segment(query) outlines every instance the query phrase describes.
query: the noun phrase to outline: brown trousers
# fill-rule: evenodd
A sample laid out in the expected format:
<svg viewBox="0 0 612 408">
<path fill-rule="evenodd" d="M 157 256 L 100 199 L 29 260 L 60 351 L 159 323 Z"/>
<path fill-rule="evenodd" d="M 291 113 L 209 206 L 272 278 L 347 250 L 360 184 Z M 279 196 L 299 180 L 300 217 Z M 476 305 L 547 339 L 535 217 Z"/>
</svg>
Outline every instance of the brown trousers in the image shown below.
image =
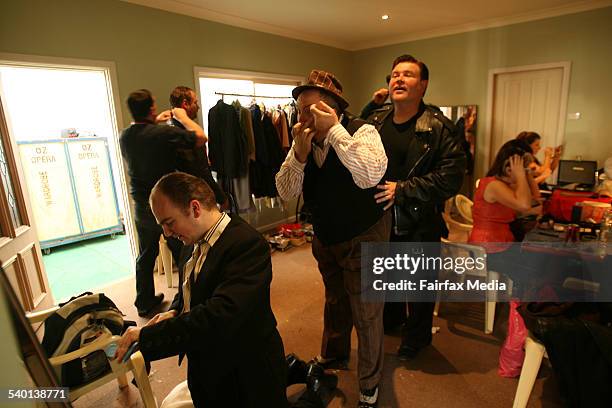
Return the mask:
<svg viewBox="0 0 612 408">
<path fill-rule="evenodd" d="M 392 220 L 390 211 L 387 211 L 380 220 L 366 231 L 351 240 L 333 245 L 325 246 L 315 237 L 312 246 L 312 250 L 322 276 L 325 287 L 324 328 L 322 342 L 321 353 L 324 358 L 349 358 L 351 349 L 351 335 L 353 324 L 356 328 L 358 340 L 358 375 L 360 389 L 370 389 L 379 384 L 382 375 L 384 334 L 383 327 L 383 313 L 384 303 L 367 303 L 361 301 L 361 243 L 372 242 L 388 242 L 390 236 Z"/>
</svg>

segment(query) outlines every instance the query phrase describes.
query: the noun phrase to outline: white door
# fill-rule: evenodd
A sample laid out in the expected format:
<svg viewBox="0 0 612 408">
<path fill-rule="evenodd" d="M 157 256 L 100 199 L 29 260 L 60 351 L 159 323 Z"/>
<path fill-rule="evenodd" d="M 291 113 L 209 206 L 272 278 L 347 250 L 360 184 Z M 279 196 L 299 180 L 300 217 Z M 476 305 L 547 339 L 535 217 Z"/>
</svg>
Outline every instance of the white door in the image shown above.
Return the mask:
<svg viewBox="0 0 612 408">
<path fill-rule="evenodd" d="M 26 311 L 47 308 L 53 305 L 53 300 L 43 264 L 41 251 L 35 228 L 31 209 L 20 165 L 16 145 L 9 136 L 4 111 L 0 100 L 0 263 Z"/>
<path fill-rule="evenodd" d="M 489 148 L 484 154 L 489 157 L 485 164 L 490 165 L 499 149 L 505 142 L 514 138 L 522 131 L 534 131 L 542 136 L 542 146 L 556 146 L 562 143 L 564 130 L 568 88 L 569 70 L 569 63 L 544 65 L 497 70 L 491 71 L 490 82 L 491 93 Z M 543 150 L 538 158 L 543 162 Z"/>
</svg>

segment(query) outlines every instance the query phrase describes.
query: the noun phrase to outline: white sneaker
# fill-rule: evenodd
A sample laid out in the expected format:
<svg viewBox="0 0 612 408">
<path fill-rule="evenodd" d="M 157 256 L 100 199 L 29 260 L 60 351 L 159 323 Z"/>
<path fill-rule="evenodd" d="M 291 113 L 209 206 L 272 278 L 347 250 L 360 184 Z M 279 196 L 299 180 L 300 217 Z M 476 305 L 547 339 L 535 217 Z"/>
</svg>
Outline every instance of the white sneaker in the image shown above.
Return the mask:
<svg viewBox="0 0 612 408">
<path fill-rule="evenodd" d="M 360 396 L 358 408 L 368 408 L 377 407 L 378 397 L 378 385 L 372 389 L 360 391 Z"/>
</svg>

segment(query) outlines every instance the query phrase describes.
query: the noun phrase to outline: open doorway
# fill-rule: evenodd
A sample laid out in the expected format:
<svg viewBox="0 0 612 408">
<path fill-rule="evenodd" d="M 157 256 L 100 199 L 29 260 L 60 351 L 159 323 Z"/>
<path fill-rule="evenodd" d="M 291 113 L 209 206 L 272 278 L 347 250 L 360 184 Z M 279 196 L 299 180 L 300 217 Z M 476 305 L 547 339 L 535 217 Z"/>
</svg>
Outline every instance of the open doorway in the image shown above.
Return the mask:
<svg viewBox="0 0 612 408">
<path fill-rule="evenodd" d="M 15 141 L 24 176 L 43 257 L 43 262 L 51 290 L 56 302 L 132 276 L 134 260 L 133 239 L 129 225 L 129 206 L 118 147 L 118 129 L 109 67 L 89 67 L 43 64 L 0 60 L 0 90 L 10 137 Z"/>
</svg>

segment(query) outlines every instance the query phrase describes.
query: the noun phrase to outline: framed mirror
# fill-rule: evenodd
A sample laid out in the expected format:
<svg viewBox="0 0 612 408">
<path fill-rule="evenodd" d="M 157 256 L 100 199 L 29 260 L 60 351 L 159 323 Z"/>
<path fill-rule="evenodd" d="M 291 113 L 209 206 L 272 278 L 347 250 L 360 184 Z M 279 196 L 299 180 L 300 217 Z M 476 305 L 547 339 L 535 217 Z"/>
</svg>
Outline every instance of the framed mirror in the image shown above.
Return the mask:
<svg viewBox="0 0 612 408">
<path fill-rule="evenodd" d="M 472 198 L 475 187 L 474 171 L 475 165 L 475 152 L 477 129 L 477 105 L 457 105 L 453 106 L 442 106 L 440 108 L 444 115 L 457 125 L 460 135 L 462 135 L 462 145 L 463 149 L 466 154 L 467 161 L 466 172 L 460 193 Z"/>
</svg>

